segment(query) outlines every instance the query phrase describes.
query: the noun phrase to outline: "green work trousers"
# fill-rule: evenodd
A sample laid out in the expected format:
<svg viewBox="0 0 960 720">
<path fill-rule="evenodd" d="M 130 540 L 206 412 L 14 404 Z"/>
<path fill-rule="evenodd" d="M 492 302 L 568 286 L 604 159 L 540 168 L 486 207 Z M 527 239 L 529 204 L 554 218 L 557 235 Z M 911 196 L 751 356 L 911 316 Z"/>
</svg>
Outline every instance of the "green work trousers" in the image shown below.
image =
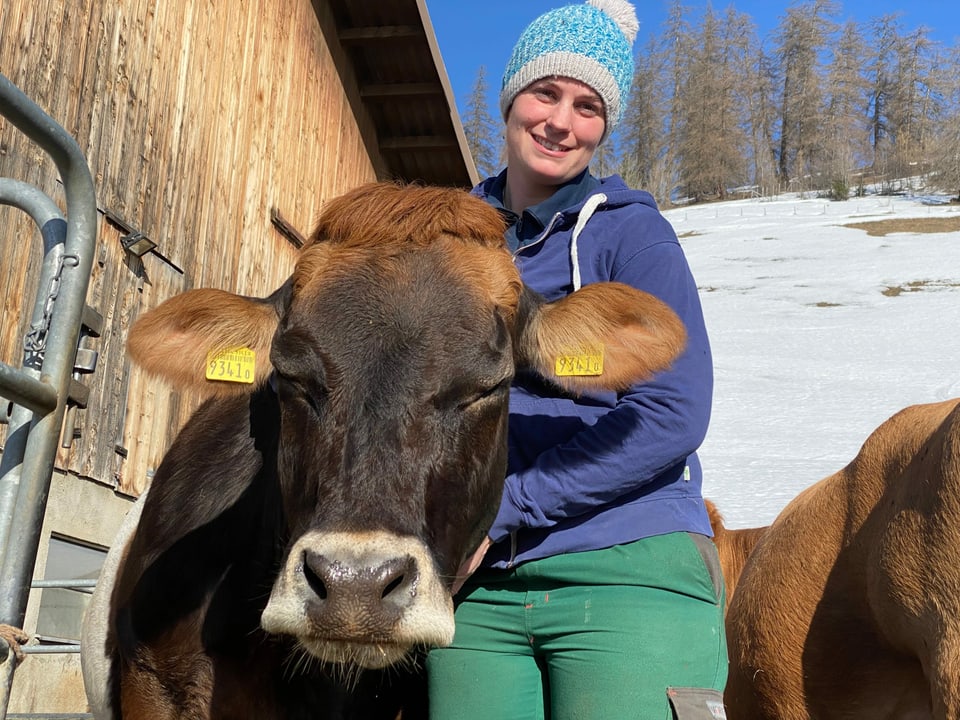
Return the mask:
<svg viewBox="0 0 960 720">
<path fill-rule="evenodd" d="M 717 708 L 728 670 L 723 618 L 723 586 L 714 546 L 708 539 L 675 532 L 601 550 L 567 554 L 525 563 L 509 571 L 485 570 L 474 575 L 457 597 L 455 637 L 450 647 L 431 650 L 427 660 L 431 720 L 668 720 L 673 717 L 722 717 L 722 704 Z M 706 713 L 678 714 L 667 694 L 676 695 L 672 688 L 710 689 Z"/>
</svg>

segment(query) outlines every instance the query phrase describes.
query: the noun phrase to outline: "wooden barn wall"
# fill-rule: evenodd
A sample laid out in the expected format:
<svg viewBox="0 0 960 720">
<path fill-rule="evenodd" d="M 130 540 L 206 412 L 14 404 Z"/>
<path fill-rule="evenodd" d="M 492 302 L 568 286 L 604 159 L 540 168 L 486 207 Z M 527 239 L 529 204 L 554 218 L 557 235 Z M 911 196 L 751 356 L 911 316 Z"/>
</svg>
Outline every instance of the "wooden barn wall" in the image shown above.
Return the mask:
<svg viewBox="0 0 960 720">
<path fill-rule="evenodd" d="M 297 250 L 270 222 L 275 208 L 295 229 L 306 235 L 325 200 L 375 176 L 383 161 L 368 154 L 363 121 L 348 100 L 357 93 L 341 81 L 342 57 L 335 43 L 327 44 L 321 1 L 315 11 L 309 0 L 96 0 L 4 0 L 0 5 L 0 70 L 76 137 L 87 157 L 95 182 L 99 211 L 99 244 L 87 302 L 104 317 L 102 337 L 84 342 L 100 352 L 88 408 L 79 413 L 78 436 L 58 460 L 58 466 L 134 495 L 142 490 L 172 438 L 196 403 L 130 367 L 123 347 L 128 328 L 139 314 L 174 294 L 191 287 L 215 287 L 251 295 L 265 295 L 277 287 L 291 271 Z M 0 359 L 18 366 L 23 338 L 28 327 L 41 255 L 39 234 L 23 212 L 0 207 L 0 298 Z M 0 175 L 36 184 L 62 204 L 62 193 L 53 162 L 0 117 Z M 158 252 L 139 261 L 125 255 L 119 243 L 125 225 L 158 242 Z"/>
</svg>

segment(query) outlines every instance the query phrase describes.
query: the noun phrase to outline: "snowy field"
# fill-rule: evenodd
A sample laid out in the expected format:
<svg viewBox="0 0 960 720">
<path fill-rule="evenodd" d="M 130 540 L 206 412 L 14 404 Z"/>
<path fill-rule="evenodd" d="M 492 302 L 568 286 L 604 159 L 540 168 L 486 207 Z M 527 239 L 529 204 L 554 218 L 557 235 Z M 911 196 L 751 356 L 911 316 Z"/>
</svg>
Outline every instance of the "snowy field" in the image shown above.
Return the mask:
<svg viewBox="0 0 960 720">
<path fill-rule="evenodd" d="M 825 200 L 785 198 L 731 202 L 674 209 L 665 212 L 680 237 L 699 287 L 714 354 L 716 379 L 712 423 L 701 453 L 705 473 L 704 494 L 717 503 L 731 528 L 768 524 L 800 490 L 846 465 L 872 430 L 896 411 L 908 405 L 960 396 L 960 232 L 917 232 L 910 228 L 879 237 L 849 224 L 915 218 L 917 229 L 934 218 L 960 220 L 960 208 L 941 197 L 867 197 L 838 203 Z"/>
</svg>

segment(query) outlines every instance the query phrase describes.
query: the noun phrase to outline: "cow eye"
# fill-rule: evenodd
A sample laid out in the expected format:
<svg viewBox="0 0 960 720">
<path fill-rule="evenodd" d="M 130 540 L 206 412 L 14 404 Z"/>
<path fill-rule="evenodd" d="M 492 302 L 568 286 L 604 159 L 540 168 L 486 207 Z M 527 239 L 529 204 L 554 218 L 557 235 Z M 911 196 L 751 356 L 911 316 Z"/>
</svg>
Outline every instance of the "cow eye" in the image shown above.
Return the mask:
<svg viewBox="0 0 960 720">
<path fill-rule="evenodd" d="M 279 382 L 281 391 L 281 397 L 297 402 L 305 402 L 315 413 L 320 414 L 325 390 L 315 383 L 305 381 L 299 378 L 288 376 L 278 373 Z"/>
<path fill-rule="evenodd" d="M 460 405 L 461 408 L 465 408 L 482 403 L 487 400 L 499 398 L 508 390 L 512 379 L 510 376 L 493 385 L 483 389 L 476 393 L 466 398 Z"/>
</svg>

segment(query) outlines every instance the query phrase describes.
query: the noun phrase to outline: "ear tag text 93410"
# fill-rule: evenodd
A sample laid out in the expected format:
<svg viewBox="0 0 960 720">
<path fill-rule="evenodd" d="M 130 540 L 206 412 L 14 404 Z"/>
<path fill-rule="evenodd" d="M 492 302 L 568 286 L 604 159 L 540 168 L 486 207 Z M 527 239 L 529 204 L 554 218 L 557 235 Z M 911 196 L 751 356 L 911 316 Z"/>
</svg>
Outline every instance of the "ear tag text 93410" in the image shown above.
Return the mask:
<svg viewBox="0 0 960 720">
<path fill-rule="evenodd" d="M 206 360 L 206 380 L 253 384 L 255 377 L 255 352 L 247 347 L 237 347 L 208 352 Z"/>
<path fill-rule="evenodd" d="M 559 377 L 569 377 L 598 376 L 603 374 L 603 364 L 604 356 L 603 347 L 597 348 L 582 349 L 574 352 L 563 353 L 556 358 L 555 367 L 555 374 Z"/>
</svg>

